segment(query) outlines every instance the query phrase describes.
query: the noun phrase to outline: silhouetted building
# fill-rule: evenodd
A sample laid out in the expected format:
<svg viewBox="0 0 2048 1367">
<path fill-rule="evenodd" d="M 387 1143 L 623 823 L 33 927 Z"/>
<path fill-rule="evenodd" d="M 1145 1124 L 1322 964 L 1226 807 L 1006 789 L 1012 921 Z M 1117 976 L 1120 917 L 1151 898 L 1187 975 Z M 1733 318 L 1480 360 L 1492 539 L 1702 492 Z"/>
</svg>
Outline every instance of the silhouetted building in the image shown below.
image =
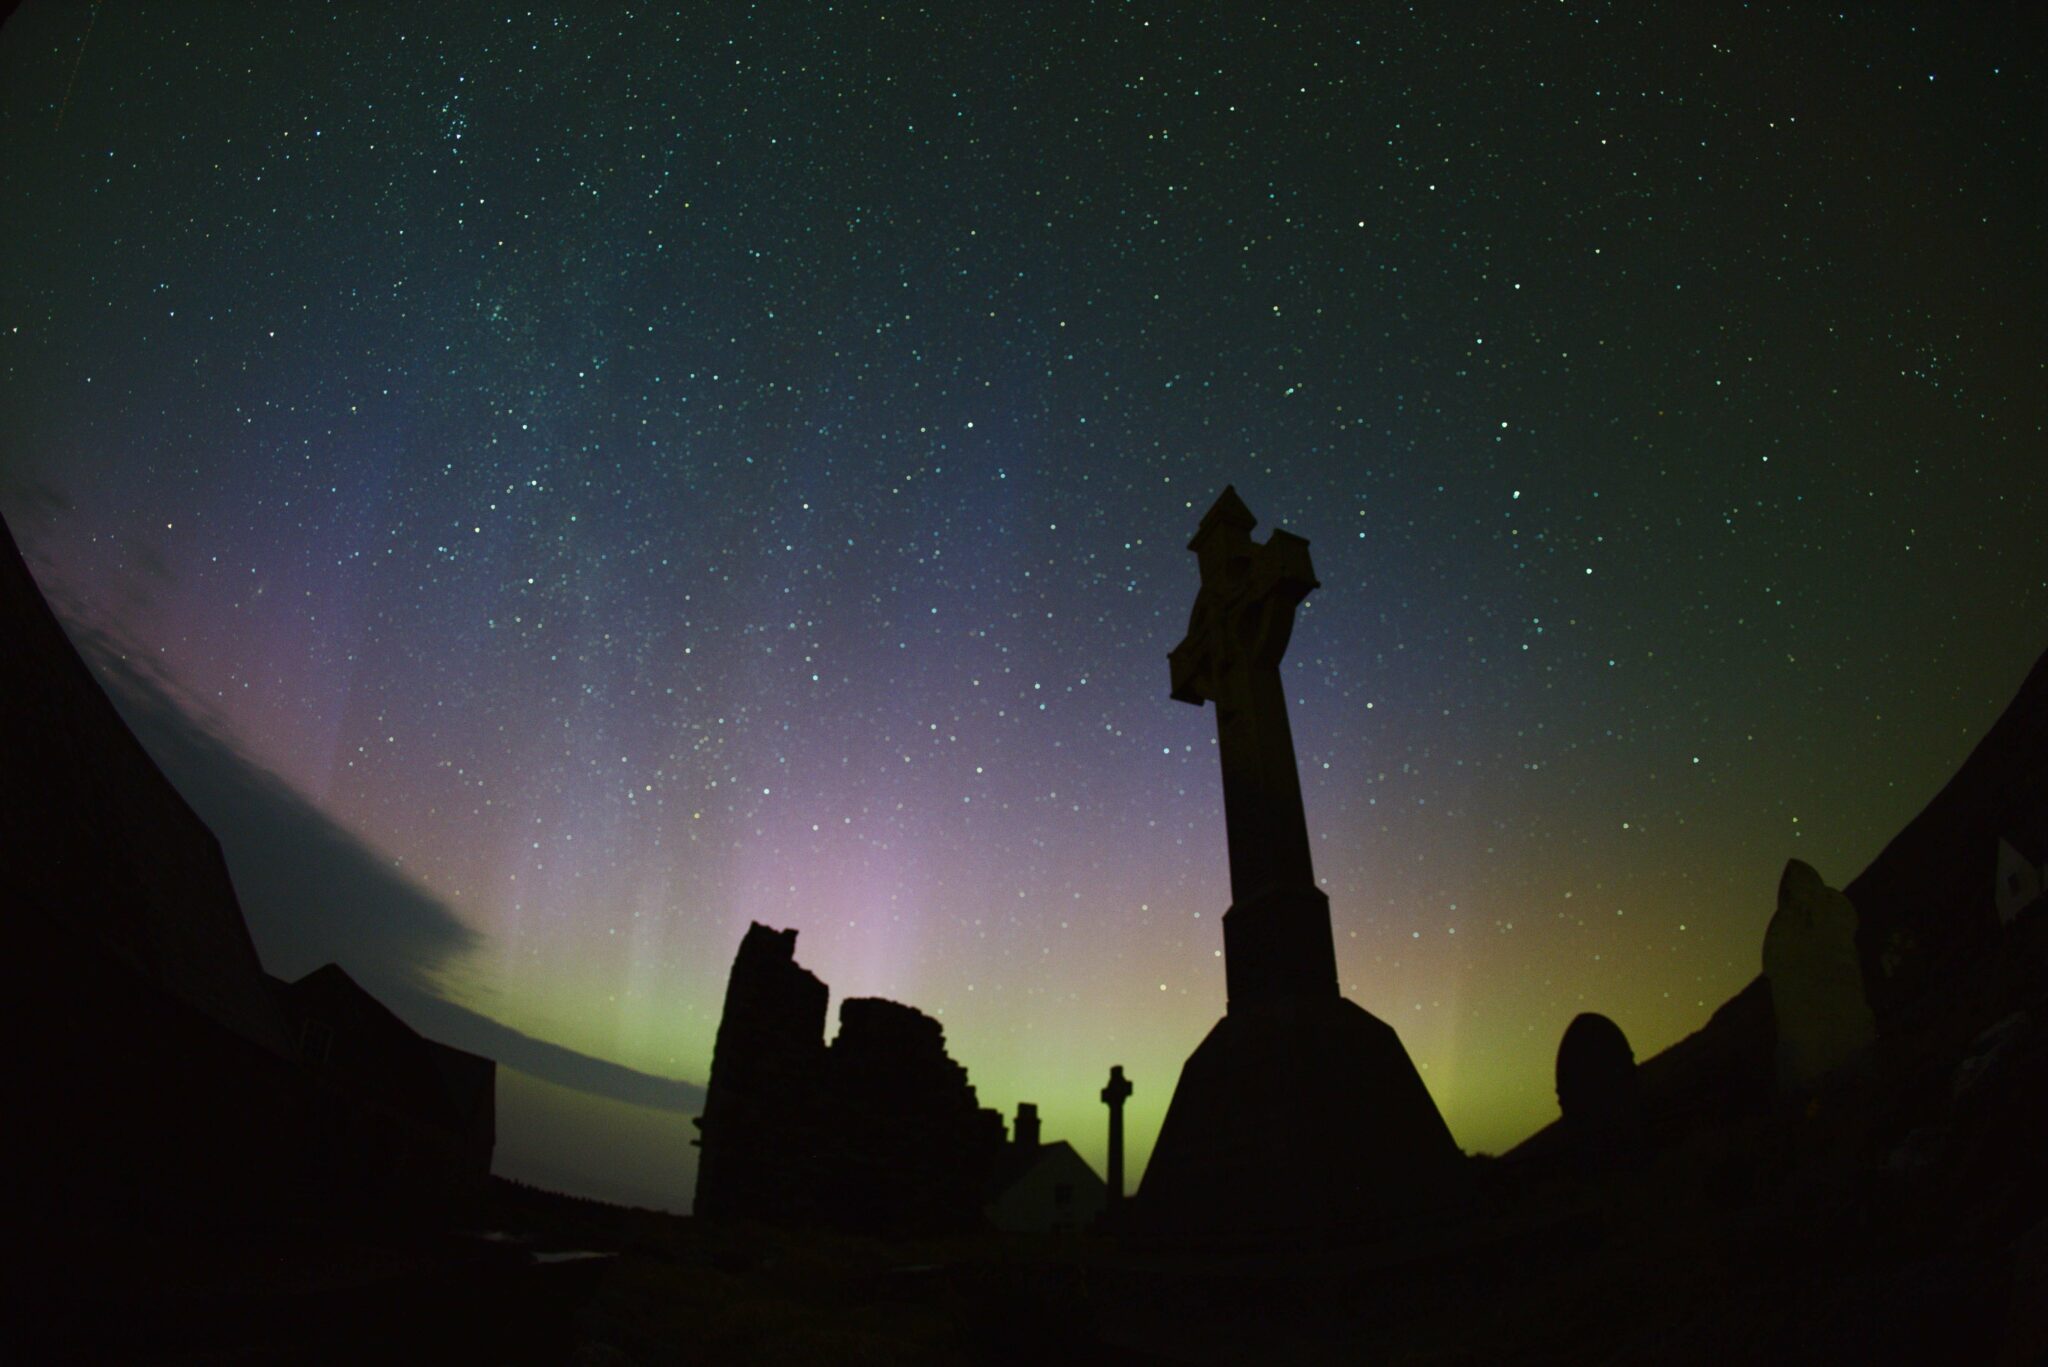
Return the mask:
<svg viewBox="0 0 2048 1367">
<path fill-rule="evenodd" d="M 1000 1231 L 1022 1233 L 1072 1233 L 1086 1229 L 1103 1214 L 1109 1197 L 1103 1181 L 1066 1141 L 1042 1144 L 1036 1105 L 1023 1102 L 1018 1109 L 1012 1139 L 1000 1162 L 993 1198 L 985 1209 L 990 1224 Z"/>
<path fill-rule="evenodd" d="M 980 1106 L 964 1069 L 947 1057 L 940 1023 L 912 1008 L 878 998 L 850 999 L 840 1005 L 840 1031 L 829 1047 L 822 1040 L 828 989 L 793 960 L 796 932 L 754 924 L 744 937 L 730 976 L 702 1116 L 695 1210 L 701 1216 L 886 1232 L 913 1232 L 965 1228 L 976 1224 L 1005 1149 L 1001 1116 Z"/>
<path fill-rule="evenodd" d="M 454 1180 L 480 1184 L 488 1178 L 495 1139 L 495 1061 L 422 1037 L 334 964 L 328 964 L 293 983 L 272 979 L 303 1062 L 325 1086 L 354 1104 L 343 1149 L 349 1163 L 365 1173 L 425 1190 Z"/>
<path fill-rule="evenodd" d="M 1339 994 L 1327 898 L 1316 885 L 1279 667 L 1300 601 L 1317 586 L 1304 539 L 1277 530 L 1263 546 L 1249 537 L 1256 520 L 1231 488 L 1225 488 L 1188 545 L 1198 556 L 1201 584 L 1186 637 L 1170 654 L 1173 698 L 1193 704 L 1216 703 L 1233 903 L 1223 918 L 1228 1012 L 1185 1063 L 1134 1208 L 1143 1228 L 1236 1234 L 1335 1233 L 1440 1206 L 1455 1198 L 1463 1183 L 1463 1158 L 1394 1030 Z"/>
<path fill-rule="evenodd" d="M 10 1050 L 9 1197 L 32 1219 L 269 1218 L 319 1212 L 361 1212 L 377 1200 L 415 1195 L 404 1173 L 365 1159 L 355 1139 L 378 1133 L 411 1103 L 377 1096 L 372 1078 L 355 1090 L 337 1088 L 300 1060 L 299 1033 L 257 957 L 218 843 L 130 732 L 40 594 L 4 522 L 0 524 L 0 690 L 9 710 L 0 732 L 0 976 L 17 1028 Z M 488 1170 L 491 1083 L 475 1065 L 456 1065 L 448 1095 L 462 1097 L 432 1167 L 432 1190 L 450 1189 L 448 1178 Z"/>
</svg>

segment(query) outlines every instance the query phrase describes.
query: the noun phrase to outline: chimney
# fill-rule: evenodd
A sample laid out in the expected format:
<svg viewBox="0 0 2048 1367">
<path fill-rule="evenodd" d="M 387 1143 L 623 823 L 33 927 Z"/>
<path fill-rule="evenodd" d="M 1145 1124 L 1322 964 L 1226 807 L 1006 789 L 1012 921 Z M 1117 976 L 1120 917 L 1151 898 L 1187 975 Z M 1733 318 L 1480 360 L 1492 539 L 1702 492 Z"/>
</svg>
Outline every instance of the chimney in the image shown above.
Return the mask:
<svg viewBox="0 0 2048 1367">
<path fill-rule="evenodd" d="M 1013 1130 L 1013 1144 L 1019 1151 L 1034 1152 L 1040 1147 L 1040 1121 L 1035 1103 L 1019 1103 Z"/>
</svg>

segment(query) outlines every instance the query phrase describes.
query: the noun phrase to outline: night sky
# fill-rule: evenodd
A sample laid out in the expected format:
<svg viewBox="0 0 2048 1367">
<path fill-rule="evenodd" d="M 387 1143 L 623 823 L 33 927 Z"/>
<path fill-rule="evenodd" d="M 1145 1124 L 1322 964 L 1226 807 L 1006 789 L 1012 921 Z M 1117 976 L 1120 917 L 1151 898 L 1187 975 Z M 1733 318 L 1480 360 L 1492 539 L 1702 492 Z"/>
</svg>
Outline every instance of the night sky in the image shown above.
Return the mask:
<svg viewBox="0 0 2048 1367">
<path fill-rule="evenodd" d="M 1135 1165 L 1148 1153 L 1181 1062 L 1221 1012 L 1227 879 L 1213 715 L 1169 700 L 1167 665 L 1197 588 L 1186 538 L 1226 482 L 1262 520 L 1309 538 L 1318 575 L 1284 666 L 1310 827 L 1347 995 L 1398 1029 L 1462 1147 L 1499 1152 L 1551 1117 L 1555 1044 L 1577 1011 L 1612 1015 L 1642 1058 L 1683 1036 L 1754 975 L 1781 865 L 1801 856 L 1841 886 L 1936 792 L 2048 643 L 2041 21 L 1889 6 L 1275 6 L 695 6 L 29 2 L 0 38 L 0 506 L 73 632 L 182 725 L 375 862 L 414 902 L 254 893 L 255 837 L 213 811 L 268 965 L 289 977 L 335 958 L 369 984 L 428 991 L 534 1039 L 659 1077 L 703 1082 L 731 958 L 750 919 L 799 929 L 798 958 L 840 995 L 890 995 L 937 1015 L 988 1106 L 1028 1100 L 1100 1167 L 1108 1066 L 1127 1067 Z M 684 1114 L 501 1072 L 500 1170 L 584 1191 L 685 1204 L 693 1173 Z"/>
</svg>

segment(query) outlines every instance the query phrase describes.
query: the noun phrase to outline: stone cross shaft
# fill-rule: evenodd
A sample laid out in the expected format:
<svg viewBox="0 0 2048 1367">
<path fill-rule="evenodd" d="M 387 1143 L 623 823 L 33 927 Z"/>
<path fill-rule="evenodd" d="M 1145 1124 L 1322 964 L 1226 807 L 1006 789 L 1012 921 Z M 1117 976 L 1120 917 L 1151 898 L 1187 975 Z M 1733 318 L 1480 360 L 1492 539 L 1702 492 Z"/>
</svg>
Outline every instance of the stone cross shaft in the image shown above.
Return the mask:
<svg viewBox="0 0 2048 1367">
<path fill-rule="evenodd" d="M 1121 1201 L 1124 1195 L 1124 1154 L 1123 1105 L 1133 1091 L 1133 1086 L 1125 1076 L 1121 1065 L 1112 1067 L 1109 1081 L 1099 1096 L 1109 1109 L 1108 1173 L 1107 1182 L 1109 1200 L 1113 1203 Z"/>
<path fill-rule="evenodd" d="M 1278 529 L 1263 545 L 1250 539 L 1256 519 L 1233 489 L 1226 486 L 1188 545 L 1197 555 L 1201 582 L 1185 639 L 1170 652 L 1172 698 L 1196 705 L 1216 703 L 1233 907 L 1225 915 L 1226 971 L 1231 1007 L 1289 997 L 1337 995 L 1337 983 L 1327 901 L 1315 884 L 1299 780 L 1279 665 L 1289 642 L 1296 608 L 1317 584 L 1304 539 Z"/>
</svg>

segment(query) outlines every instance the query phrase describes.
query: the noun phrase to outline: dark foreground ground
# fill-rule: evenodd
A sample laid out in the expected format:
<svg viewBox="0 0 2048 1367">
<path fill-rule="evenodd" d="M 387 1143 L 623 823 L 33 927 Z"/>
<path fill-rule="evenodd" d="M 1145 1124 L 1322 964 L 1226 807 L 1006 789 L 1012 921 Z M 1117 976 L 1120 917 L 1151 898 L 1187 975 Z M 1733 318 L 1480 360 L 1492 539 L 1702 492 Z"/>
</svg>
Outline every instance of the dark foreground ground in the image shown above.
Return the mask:
<svg viewBox="0 0 2048 1367">
<path fill-rule="evenodd" d="M 1564 1179 L 1488 1196 L 1484 1209 L 1424 1230 L 1337 1246 L 1155 1247 L 1131 1239 L 983 1237 L 903 1243 L 730 1226 L 582 1202 L 501 1184 L 476 1214 L 496 1229 L 399 1238 L 358 1232 L 77 1236 L 41 1250 L 10 1323 L 8 1359 L 94 1362 L 923 1363 L 2034 1363 L 2048 1357 L 2048 1224 L 2042 1221 L 2039 1113 L 1994 1106 L 1913 1141 L 1927 1152 L 1856 1152 L 1873 1123 L 1852 1092 L 1699 1139 L 1649 1164 L 1602 1179 Z M 2039 1040 L 2001 1065 L 2006 1085 L 2048 1096 Z"/>
<path fill-rule="evenodd" d="M 1134 1235 L 886 1241 L 704 1222 L 550 1195 L 501 1181 L 433 1217 L 364 1210 L 319 1224 L 215 1225 L 190 1217 L 9 1226 L 16 1240 L 0 1323 L 0 1361 L 211 1363 L 1293 1363 L 1402 1364 L 2048 1363 L 2048 917 L 2029 916 L 1867 1061 L 1812 1094 L 1772 1096 L 1656 1138 L 1652 1155 L 1595 1171 L 1543 1136 L 1502 1160 L 1474 1159 L 1471 1207 L 1410 1228 L 1248 1244 L 1149 1243 Z M 1699 1034 L 1642 1070 L 1683 1097 L 1739 1095 L 1709 1082 L 1769 1056 L 1768 997 L 1745 992 Z"/>
<path fill-rule="evenodd" d="M 898 1246 L 691 1225 L 653 1226 L 601 1275 L 577 1318 L 585 1362 L 988 1362 L 1573 1364 L 1580 1363 L 2033 1363 L 2048 1349 L 2048 1226 L 2012 1192 L 1958 1193 L 1952 1171 L 1854 1170 L 1829 1179 L 1799 1172 L 1799 1144 L 1829 1140 L 1827 1120 L 1800 1116 L 1795 1124 L 1760 1123 L 1616 1180 L 1532 1193 L 1515 1208 L 1395 1241 L 1320 1248 L 1166 1249 L 1118 1240 L 983 1240 Z"/>
</svg>

